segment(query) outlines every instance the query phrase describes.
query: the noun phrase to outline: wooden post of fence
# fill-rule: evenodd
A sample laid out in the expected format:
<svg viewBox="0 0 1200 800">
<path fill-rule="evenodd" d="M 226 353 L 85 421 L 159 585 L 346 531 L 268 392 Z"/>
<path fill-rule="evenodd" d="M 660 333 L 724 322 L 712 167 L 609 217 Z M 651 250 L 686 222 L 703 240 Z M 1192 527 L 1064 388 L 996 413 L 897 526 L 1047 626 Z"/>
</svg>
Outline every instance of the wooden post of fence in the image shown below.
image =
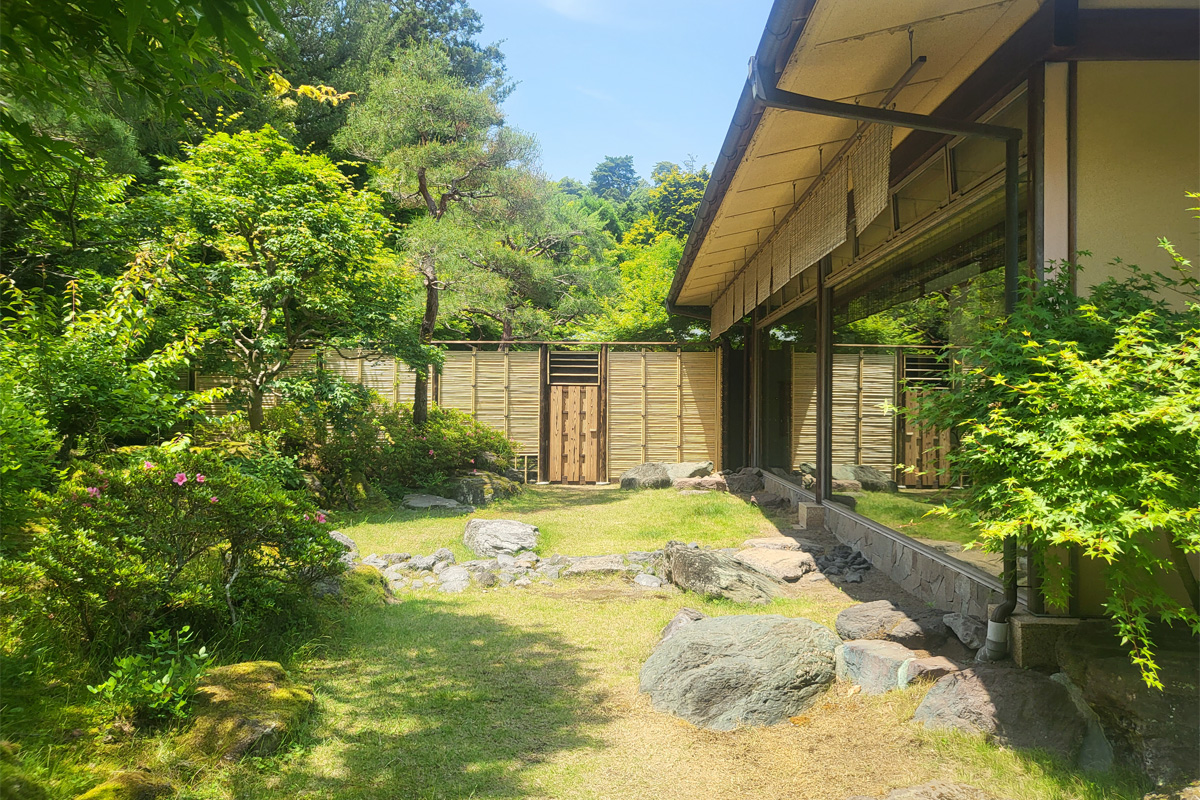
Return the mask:
<svg viewBox="0 0 1200 800">
<path fill-rule="evenodd" d="M 863 411 L 863 391 L 864 351 L 860 349 L 857 367 L 856 428 L 855 449 L 855 464 L 862 464 Z"/>
<path fill-rule="evenodd" d="M 609 349 L 607 344 L 602 344 L 599 356 L 598 395 L 598 418 L 597 423 L 599 440 L 597 444 L 597 482 L 609 482 L 608 469 L 608 435 L 607 431 L 608 419 L 608 363 Z"/>
<path fill-rule="evenodd" d="M 539 403 L 538 448 L 538 481 L 543 482 L 549 481 L 550 423 L 549 386 L 549 346 L 543 343 L 539 348 Z"/>
<path fill-rule="evenodd" d="M 677 404 L 676 411 L 677 433 L 677 462 L 682 462 L 684 449 L 683 412 L 683 383 L 682 350 L 678 348 L 677 353 Z"/>
<path fill-rule="evenodd" d="M 646 463 L 648 459 L 648 425 L 647 392 L 647 375 L 646 350 L 642 349 L 640 354 L 641 364 L 641 447 L 642 455 L 641 462 Z"/>
<path fill-rule="evenodd" d="M 510 400 L 509 396 L 510 384 L 510 366 L 509 353 L 506 349 L 503 354 L 504 373 L 503 378 L 503 408 L 504 432 L 506 437 L 510 437 Z"/>
</svg>

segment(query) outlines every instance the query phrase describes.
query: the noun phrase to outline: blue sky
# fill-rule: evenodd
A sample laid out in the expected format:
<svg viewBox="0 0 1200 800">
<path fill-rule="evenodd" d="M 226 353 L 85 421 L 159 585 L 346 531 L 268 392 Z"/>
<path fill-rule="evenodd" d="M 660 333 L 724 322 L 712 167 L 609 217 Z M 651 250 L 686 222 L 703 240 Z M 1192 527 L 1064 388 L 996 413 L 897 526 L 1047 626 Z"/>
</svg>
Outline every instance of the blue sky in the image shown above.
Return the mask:
<svg viewBox="0 0 1200 800">
<path fill-rule="evenodd" d="M 483 18 L 482 42 L 502 41 L 510 76 L 520 83 L 504 105 L 510 124 L 539 137 L 546 174 L 555 179 L 568 175 L 586 182 L 594 165 L 607 155 L 634 155 L 636 169 L 646 178 L 654 164 L 662 160 L 680 163 L 692 153 L 702 165 L 714 163 L 745 79 L 747 62 L 757 46 L 770 8 L 770 0 L 470 0 Z"/>
</svg>

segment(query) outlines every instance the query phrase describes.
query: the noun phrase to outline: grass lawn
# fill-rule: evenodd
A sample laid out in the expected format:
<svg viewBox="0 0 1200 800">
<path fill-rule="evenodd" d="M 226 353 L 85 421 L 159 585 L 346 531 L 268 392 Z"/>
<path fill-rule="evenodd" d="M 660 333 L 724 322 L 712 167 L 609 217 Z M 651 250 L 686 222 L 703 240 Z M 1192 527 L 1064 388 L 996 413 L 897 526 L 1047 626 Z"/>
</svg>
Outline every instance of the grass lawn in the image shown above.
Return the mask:
<svg viewBox="0 0 1200 800">
<path fill-rule="evenodd" d="M 909 536 L 966 544 L 975 540 L 975 533 L 967 524 L 959 520 L 940 515 L 930 513 L 933 508 L 941 505 L 955 490 L 950 489 L 933 491 L 903 490 L 897 493 L 877 492 L 864 492 L 855 494 L 857 501 L 856 512 Z"/>
<path fill-rule="evenodd" d="M 684 605 L 710 614 L 763 613 L 803 616 L 831 626 L 836 613 L 855 601 L 834 589 L 753 609 L 665 591 L 645 592 L 622 578 L 593 578 L 486 591 L 474 587 L 459 595 L 405 594 L 395 604 L 337 609 L 325 637 L 311 643 L 288 665 L 293 677 L 316 687 L 319 710 L 291 746 L 273 759 L 250 759 L 218 771 L 183 760 L 170 736 L 103 748 L 62 745 L 59 754 L 76 760 L 60 785 L 78 784 L 80 771 L 144 764 L 182 785 L 182 798 L 260 800 L 479 798 L 802 798 L 837 800 L 940 779 L 963 780 L 1002 797 L 1039 800 L 1140 798 L 1144 789 L 1127 777 L 1091 783 L 1051 759 L 999 750 L 973 737 L 928 733 L 909 719 L 923 692 L 919 688 L 870 698 L 838 684 L 804 716 L 773 727 L 714 733 L 656 711 L 638 691 L 638 673 L 665 623 Z M 543 553 L 592 554 L 654 548 L 671 539 L 732 546 L 775 525 L 755 508 L 730 496 L 681 496 L 668 490 L 630 494 L 614 489 L 530 488 L 523 496 L 479 514 L 524 519 L 542 527 Z M 427 552 L 446 545 L 465 558 L 460 539 L 466 517 L 405 513 L 339 519 L 339 528 L 357 540 L 362 552 Z"/>
</svg>

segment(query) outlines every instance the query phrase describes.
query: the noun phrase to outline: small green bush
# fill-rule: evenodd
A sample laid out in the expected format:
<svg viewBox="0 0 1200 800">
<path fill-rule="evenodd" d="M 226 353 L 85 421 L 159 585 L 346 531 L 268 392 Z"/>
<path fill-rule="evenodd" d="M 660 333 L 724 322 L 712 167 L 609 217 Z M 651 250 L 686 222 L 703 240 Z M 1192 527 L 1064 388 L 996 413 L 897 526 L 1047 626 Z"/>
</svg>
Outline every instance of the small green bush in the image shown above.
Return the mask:
<svg viewBox="0 0 1200 800">
<path fill-rule="evenodd" d="M 264 424 L 286 457 L 293 458 L 301 469 L 316 473 L 328 488 L 338 487 L 341 501 L 351 505 L 361 483 L 369 482 L 394 497 L 406 489 L 436 490 L 457 472 L 473 469 L 475 456 L 484 451 L 492 452 L 504 463 L 512 462 L 513 444 L 501 433 L 456 410 L 433 406 L 425 426 L 414 425 L 411 407 L 388 404 L 371 391 L 319 369 L 289 379 L 278 386 L 283 403 L 266 412 Z"/>
<path fill-rule="evenodd" d="M 401 488 L 437 489 L 458 471 L 472 469 L 477 455 L 484 451 L 494 453 L 504 463 L 510 464 L 514 456 L 514 445 L 503 434 L 458 410 L 432 406 L 425 426 L 414 425 L 411 406 L 392 407 L 378 418 L 385 437 L 378 460 L 370 475 L 384 491 L 394 493 Z"/>
<path fill-rule="evenodd" d="M 330 537 L 324 515 L 302 493 L 289 493 L 275 483 L 240 472 L 213 452 L 190 452 L 181 442 L 173 446 L 143 449 L 79 468 L 40 503 L 46 522 L 28 556 L 52 585 L 46 599 L 62 622 L 73 621 L 87 642 L 107 644 L 116 652 L 168 618 L 207 622 L 217 628 L 240 624 L 245 609 L 278 607 L 277 597 L 294 592 L 340 571 L 341 545 Z"/>
<path fill-rule="evenodd" d="M 14 383 L 6 376 L 0 375 L 0 485 L 0 531 L 5 536 L 0 541 L 0 553 L 7 549 L 8 540 L 20 530 L 27 518 L 30 505 L 30 492 L 39 489 L 46 489 L 55 476 L 54 457 L 59 445 L 56 435 L 47 423 L 44 414 L 32 407 L 15 391 Z"/>
<path fill-rule="evenodd" d="M 203 646 L 194 651 L 189 647 L 195 635 L 186 624 L 176 634 L 169 631 L 157 631 L 150 634 L 147 650 L 116 659 L 106 681 L 98 685 L 88 687 L 89 691 L 103 698 L 116 716 L 126 717 L 143 726 L 186 717 L 200 678 L 211 660 L 211 656 Z"/>
</svg>

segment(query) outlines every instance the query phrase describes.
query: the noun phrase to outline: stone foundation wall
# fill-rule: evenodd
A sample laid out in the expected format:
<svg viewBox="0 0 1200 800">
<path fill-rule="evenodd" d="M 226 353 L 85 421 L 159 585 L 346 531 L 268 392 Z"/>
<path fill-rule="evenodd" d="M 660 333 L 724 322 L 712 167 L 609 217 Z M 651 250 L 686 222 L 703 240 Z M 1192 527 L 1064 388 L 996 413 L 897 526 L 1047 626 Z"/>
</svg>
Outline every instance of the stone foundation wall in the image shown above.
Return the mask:
<svg viewBox="0 0 1200 800">
<path fill-rule="evenodd" d="M 841 542 L 858 550 L 878 569 L 911 594 L 934 607 L 987 619 L 989 604 L 1002 602 L 1003 586 L 997 578 L 907 537 L 902 534 L 852 511 L 842 504 L 827 501 L 824 505 L 825 525 Z M 793 504 L 814 501 L 812 494 L 779 476 L 764 471 L 764 480 L 767 490 L 791 499 Z"/>
</svg>

